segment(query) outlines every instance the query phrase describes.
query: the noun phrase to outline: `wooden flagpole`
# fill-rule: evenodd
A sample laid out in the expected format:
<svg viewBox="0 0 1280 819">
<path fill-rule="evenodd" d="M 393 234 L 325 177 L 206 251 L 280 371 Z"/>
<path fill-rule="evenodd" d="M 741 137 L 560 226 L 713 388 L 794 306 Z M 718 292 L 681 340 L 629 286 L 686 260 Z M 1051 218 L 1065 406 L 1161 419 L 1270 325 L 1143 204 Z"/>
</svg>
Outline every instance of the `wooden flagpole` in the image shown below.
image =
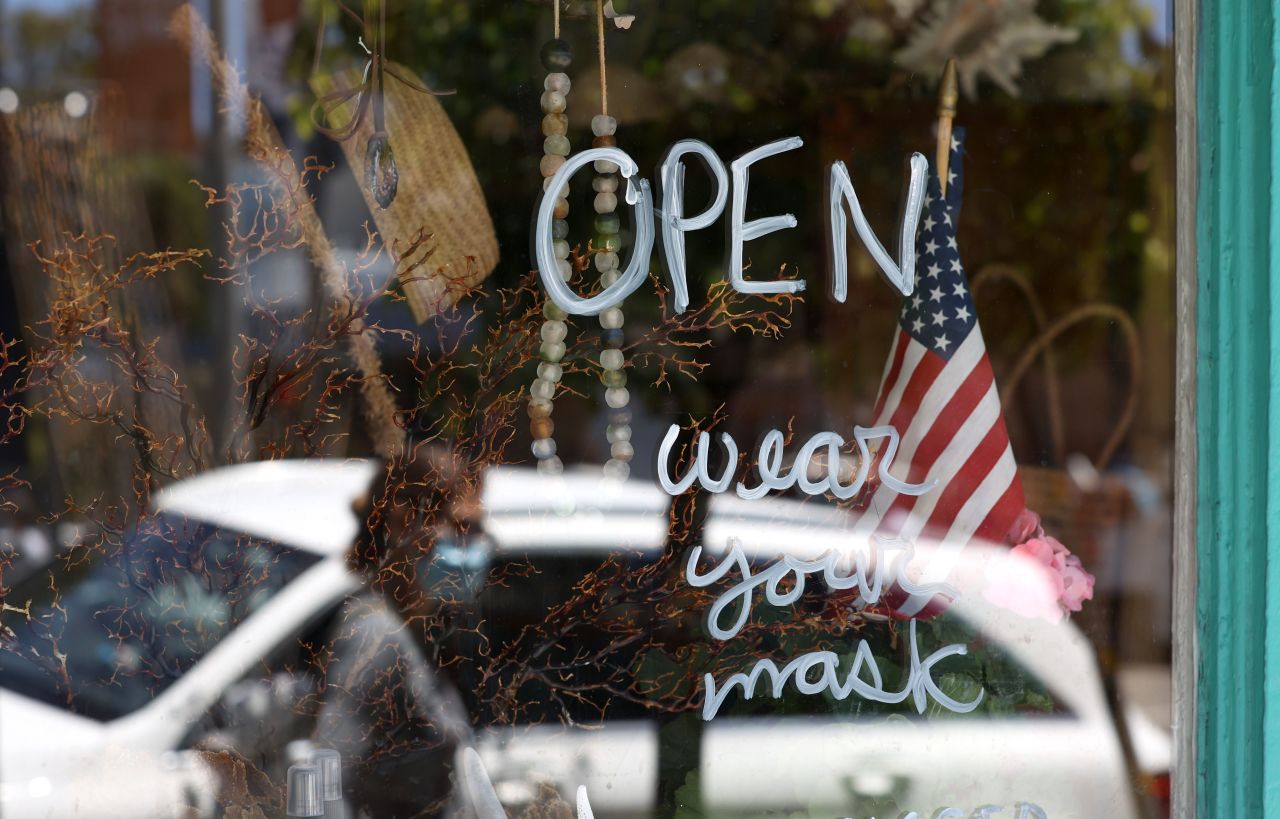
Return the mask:
<svg viewBox="0 0 1280 819">
<path fill-rule="evenodd" d="M 948 181 L 949 161 L 953 126 L 958 100 L 958 86 L 955 58 L 949 58 L 945 66 L 939 93 L 939 98 L 936 151 L 935 155 L 937 172 L 941 191 L 945 195 Z"/>
</svg>

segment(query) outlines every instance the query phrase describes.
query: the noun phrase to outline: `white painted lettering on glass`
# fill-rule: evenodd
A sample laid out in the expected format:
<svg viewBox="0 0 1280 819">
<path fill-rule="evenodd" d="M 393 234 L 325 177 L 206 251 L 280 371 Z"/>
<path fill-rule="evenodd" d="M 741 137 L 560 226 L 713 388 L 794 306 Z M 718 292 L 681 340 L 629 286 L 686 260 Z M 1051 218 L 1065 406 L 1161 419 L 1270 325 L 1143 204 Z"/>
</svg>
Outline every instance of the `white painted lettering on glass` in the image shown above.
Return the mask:
<svg viewBox="0 0 1280 819">
<path fill-rule="evenodd" d="M 689 304 L 684 234 L 689 231 L 708 227 L 723 213 L 729 189 L 729 180 L 724 164 L 710 147 L 702 141 L 689 139 L 677 142 L 668 151 L 660 167 L 659 177 L 662 208 L 660 215 L 660 224 L 664 255 L 670 276 L 674 299 L 674 311 L 681 314 Z M 683 216 L 685 167 L 684 156 L 691 153 L 701 158 L 714 178 L 715 190 L 712 204 L 699 215 L 691 217 Z"/>
<path fill-rule="evenodd" d="M 801 147 L 804 141 L 798 137 L 790 137 L 753 149 L 732 162 L 733 187 L 730 220 L 730 257 L 729 270 L 731 282 L 737 291 L 745 293 L 795 293 L 805 289 L 805 281 L 790 279 L 770 281 L 749 281 L 744 278 L 744 243 L 780 230 L 794 228 L 797 224 L 796 216 L 789 214 L 765 217 L 747 222 L 745 218 L 750 166 L 761 159 Z"/>
<path fill-rule="evenodd" d="M 839 479 L 840 450 L 847 441 L 834 432 L 819 433 L 804 444 L 789 471 L 783 471 L 784 435 L 779 429 L 770 430 L 764 437 L 759 447 L 756 467 L 761 483 L 751 488 L 741 481 L 737 483 L 736 494 L 743 499 L 759 499 L 771 491 L 784 491 L 796 485 L 806 494 L 817 495 L 829 492 L 838 499 L 850 499 L 863 489 L 873 460 L 868 442 L 886 439 L 879 461 L 877 473 L 881 482 L 889 489 L 901 494 L 916 496 L 924 494 L 936 486 L 936 479 L 917 484 L 903 482 L 890 473 L 890 469 L 899 446 L 900 436 L 894 427 L 886 425 L 874 427 L 854 426 L 854 438 L 859 452 L 859 466 L 851 484 L 842 484 Z M 658 456 L 658 479 L 664 490 L 674 496 L 688 490 L 696 480 L 709 492 L 718 493 L 728 489 L 738 462 L 738 449 L 732 437 L 722 432 L 721 441 L 726 450 L 726 462 L 723 473 L 718 479 L 710 476 L 711 437 L 706 431 L 699 434 L 694 464 L 682 479 L 672 480 L 669 470 L 670 454 L 681 428 L 673 423 L 669 428 L 660 446 Z M 825 447 L 826 476 L 816 481 L 809 479 L 809 467 L 815 455 Z"/>
<path fill-rule="evenodd" d="M 628 154 L 615 147 L 589 149 L 569 158 L 547 184 L 535 219 L 534 255 L 546 292 L 557 305 L 571 314 L 593 315 L 615 306 L 640 286 L 647 273 L 653 247 L 655 211 L 659 219 L 664 255 L 671 282 L 675 313 L 684 312 L 689 302 L 684 233 L 709 226 L 724 213 L 727 199 L 732 195 L 729 219 L 729 275 L 732 286 L 741 293 L 797 293 L 807 288 L 801 279 L 750 281 L 745 278 L 744 243 L 798 225 L 793 213 L 746 220 L 750 166 L 762 159 L 802 147 L 803 139 L 791 136 L 754 149 L 731 162 L 732 183 L 723 162 L 705 142 L 691 139 L 678 142 L 671 146 L 658 169 L 662 209 L 655 208 L 647 180 L 639 179 L 637 166 Z M 635 217 L 634 252 L 621 278 L 602 292 L 586 299 L 577 296 L 559 276 L 552 232 L 554 208 L 576 170 L 598 160 L 616 164 L 627 181 L 626 201 L 633 206 Z M 866 246 L 892 287 L 906 295 L 913 293 L 915 278 L 914 238 L 922 206 L 928 163 L 918 152 L 909 159 L 909 177 L 899 225 L 898 258 L 896 264 L 875 235 L 862 210 L 847 168 L 839 160 L 831 165 L 828 177 L 828 206 L 833 259 L 832 296 L 841 303 L 847 299 L 847 229 L 843 211 L 847 205 L 860 240 Z M 685 155 L 694 154 L 704 161 L 715 183 L 712 204 L 695 216 L 684 216 Z"/>
<path fill-rule="evenodd" d="M 869 547 L 828 552 L 812 561 L 785 555 L 756 574 L 753 570 L 742 544 L 736 537 L 728 540 L 728 553 L 720 563 L 703 575 L 696 569 L 703 553 L 703 546 L 694 546 L 686 563 L 686 580 L 692 588 L 703 588 L 718 582 L 732 571 L 736 571 L 737 583 L 718 596 L 708 611 L 707 629 L 715 640 L 727 640 L 737 635 L 749 619 L 755 589 L 764 585 L 765 598 L 769 604 L 778 607 L 791 605 L 804 593 L 807 575 L 820 572 L 828 590 L 835 591 L 858 588 L 858 597 L 852 605 L 859 607 L 877 604 L 887 584 L 899 587 L 908 594 L 941 595 L 954 599 L 959 593 L 955 588 L 945 583 L 917 584 L 907 576 L 907 568 L 914 556 L 914 546 L 907 540 L 872 537 Z M 736 603 L 738 607 L 734 623 L 727 628 L 721 624 L 722 614 Z"/>
<path fill-rule="evenodd" d="M 718 687 L 712 673 L 704 674 L 705 698 L 703 708 L 703 720 L 713 720 L 734 686 L 740 687 L 744 699 L 752 699 L 761 676 L 768 675 L 770 682 L 767 696 L 780 700 L 788 678 L 793 679 L 796 690 L 807 696 L 828 692 L 835 700 L 843 700 L 855 693 L 863 699 L 889 704 L 901 703 L 910 697 L 917 712 L 923 714 L 930 698 L 939 705 L 955 713 L 968 713 L 980 704 L 985 694 L 981 690 L 971 702 L 961 702 L 945 694 L 932 678 L 933 666 L 948 657 L 967 654 L 967 647 L 961 644 L 946 645 L 921 659 L 916 639 L 916 619 L 909 620 L 910 667 L 907 679 L 900 691 L 885 691 L 882 677 L 866 640 L 858 640 L 851 668 L 842 683 L 836 673 L 841 657 L 830 651 L 809 652 L 789 662 L 780 670 L 771 659 L 758 660 L 749 672 L 732 674 Z M 821 673 L 815 680 L 812 673 L 816 670 Z M 863 679 L 864 672 L 870 680 Z"/>
<path fill-rule="evenodd" d="M 596 315 L 619 304 L 638 287 L 648 275 L 653 238 L 653 210 L 648 181 L 638 177 L 638 166 L 623 150 L 610 147 L 588 149 L 573 156 L 561 166 L 552 178 L 541 201 L 535 225 L 535 255 L 544 287 L 554 302 L 568 313 L 579 315 Z M 561 278 L 555 254 L 552 227 L 555 202 L 577 169 L 599 159 L 617 164 L 621 175 L 627 179 L 625 200 L 634 207 L 636 234 L 633 254 L 624 272 L 616 282 L 594 296 L 585 299 L 576 295 Z"/>
<path fill-rule="evenodd" d="M 915 279 L 915 239 L 923 202 L 929 162 L 919 153 L 913 153 L 909 161 L 909 177 L 907 194 L 902 206 L 899 229 L 898 263 L 894 262 L 876 236 L 863 212 L 848 171 L 843 162 L 837 161 L 831 165 L 828 185 L 830 234 L 833 259 L 833 298 L 842 303 L 847 299 L 847 230 L 844 217 L 844 206 L 848 207 L 858 236 L 892 286 L 905 296 L 913 294 Z"/>
</svg>

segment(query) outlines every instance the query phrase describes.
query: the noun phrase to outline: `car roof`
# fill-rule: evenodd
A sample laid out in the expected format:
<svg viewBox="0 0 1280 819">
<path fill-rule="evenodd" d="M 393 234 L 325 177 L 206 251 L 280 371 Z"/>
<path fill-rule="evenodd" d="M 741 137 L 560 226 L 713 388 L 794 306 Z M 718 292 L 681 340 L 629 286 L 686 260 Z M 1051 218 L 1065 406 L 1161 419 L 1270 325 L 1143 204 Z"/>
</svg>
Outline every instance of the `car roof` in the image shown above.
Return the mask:
<svg viewBox="0 0 1280 819">
<path fill-rule="evenodd" d="M 352 506 L 367 491 L 380 466 L 377 461 L 362 459 L 303 459 L 253 462 L 218 468 L 178 482 L 161 490 L 153 499 L 154 511 L 175 514 L 327 556 L 343 553 L 355 539 L 360 525 Z"/>
<path fill-rule="evenodd" d="M 518 551 L 523 553 L 575 551 L 580 552 L 613 551 L 625 543 L 628 550 L 644 554 L 660 552 L 667 540 L 670 496 L 653 482 L 606 479 L 598 469 L 580 468 L 555 477 L 542 476 L 529 467 L 492 467 L 486 472 L 483 491 L 484 527 L 498 551 Z M 730 493 L 711 498 L 707 541 L 723 543 L 730 536 L 739 538 L 748 550 L 770 545 L 773 540 L 793 535 L 797 526 L 842 538 L 849 514 L 827 503 L 773 498 L 746 501 Z"/>
</svg>

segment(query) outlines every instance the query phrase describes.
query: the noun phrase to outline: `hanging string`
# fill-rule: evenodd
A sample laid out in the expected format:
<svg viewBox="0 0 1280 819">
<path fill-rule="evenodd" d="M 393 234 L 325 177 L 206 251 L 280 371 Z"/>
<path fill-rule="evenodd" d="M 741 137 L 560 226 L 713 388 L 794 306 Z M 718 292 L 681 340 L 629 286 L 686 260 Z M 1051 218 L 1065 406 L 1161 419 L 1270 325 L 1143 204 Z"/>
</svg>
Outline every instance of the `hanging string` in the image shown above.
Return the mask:
<svg viewBox="0 0 1280 819">
<path fill-rule="evenodd" d="M 605 48 L 605 19 L 603 7 L 603 0 L 596 0 L 597 12 L 597 29 L 601 94 L 601 111 L 603 115 L 608 115 L 608 97 Z"/>
<path fill-rule="evenodd" d="M 553 27 L 554 37 L 558 39 L 560 36 L 560 0 L 553 0 Z"/>
<path fill-rule="evenodd" d="M 605 387 L 604 398 L 609 410 L 606 434 L 610 456 L 602 468 L 607 479 L 626 479 L 630 473 L 630 463 L 634 458 L 631 423 L 630 393 L 627 387 L 624 323 L 624 314 L 620 305 L 605 310 L 598 315 L 601 328 L 600 379 Z M 619 167 L 608 161 L 594 163 L 597 174 L 593 181 L 596 236 L 591 245 L 596 251 L 593 260 L 598 271 L 602 287 L 608 288 L 620 279 L 621 224 L 617 212 L 619 201 Z M 605 37 L 604 0 L 596 0 L 601 100 L 601 113 L 592 118 L 593 148 L 615 147 L 617 122 L 608 113 L 608 100 Z"/>
</svg>

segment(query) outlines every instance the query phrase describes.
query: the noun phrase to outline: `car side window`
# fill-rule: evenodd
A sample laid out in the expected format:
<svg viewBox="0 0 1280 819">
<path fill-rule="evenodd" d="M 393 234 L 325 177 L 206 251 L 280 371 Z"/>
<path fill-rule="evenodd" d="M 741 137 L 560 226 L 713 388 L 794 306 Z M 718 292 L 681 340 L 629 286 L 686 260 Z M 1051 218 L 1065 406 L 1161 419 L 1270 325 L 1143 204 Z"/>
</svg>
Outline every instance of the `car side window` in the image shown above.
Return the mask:
<svg viewBox="0 0 1280 819">
<path fill-rule="evenodd" d="M 227 753 L 277 777 L 283 775 L 291 761 L 290 743 L 312 737 L 318 713 L 328 646 L 343 603 L 341 599 L 315 613 L 303 626 L 284 637 L 239 680 L 228 687 L 210 709 L 191 726 L 182 746 L 196 750 Z"/>
<path fill-rule="evenodd" d="M 142 707 L 189 670 L 234 629 L 288 583 L 316 562 L 316 555 L 168 514 L 142 520 L 131 534 L 118 544 L 101 543 L 102 556 L 86 569 L 57 565 L 28 579 L 15 593 L 31 601 L 31 617 L 15 617 L 0 637 L 0 678 L 6 688 L 96 719 L 114 719 Z M 55 659 L 65 655 L 65 667 Z"/>
<path fill-rule="evenodd" d="M 472 609 L 476 622 L 469 632 L 495 654 L 507 658 L 484 686 L 459 685 L 473 712 L 484 715 L 479 724 L 535 724 L 567 718 L 580 725 L 597 725 L 606 721 L 643 719 L 653 716 L 631 681 L 643 661 L 642 644 L 624 636 L 610 624 L 648 622 L 653 612 L 620 596 L 593 617 L 575 623 L 570 634 L 547 633 L 548 613 L 583 605 L 589 597 L 583 591 L 619 580 L 624 573 L 641 567 L 650 559 L 637 552 L 621 549 L 541 549 L 527 553 L 506 551 L 490 567 L 489 581 L 480 590 Z M 504 703 L 488 687 L 510 686 L 514 698 Z M 569 697 L 560 690 L 569 678 L 580 691 Z"/>
</svg>

